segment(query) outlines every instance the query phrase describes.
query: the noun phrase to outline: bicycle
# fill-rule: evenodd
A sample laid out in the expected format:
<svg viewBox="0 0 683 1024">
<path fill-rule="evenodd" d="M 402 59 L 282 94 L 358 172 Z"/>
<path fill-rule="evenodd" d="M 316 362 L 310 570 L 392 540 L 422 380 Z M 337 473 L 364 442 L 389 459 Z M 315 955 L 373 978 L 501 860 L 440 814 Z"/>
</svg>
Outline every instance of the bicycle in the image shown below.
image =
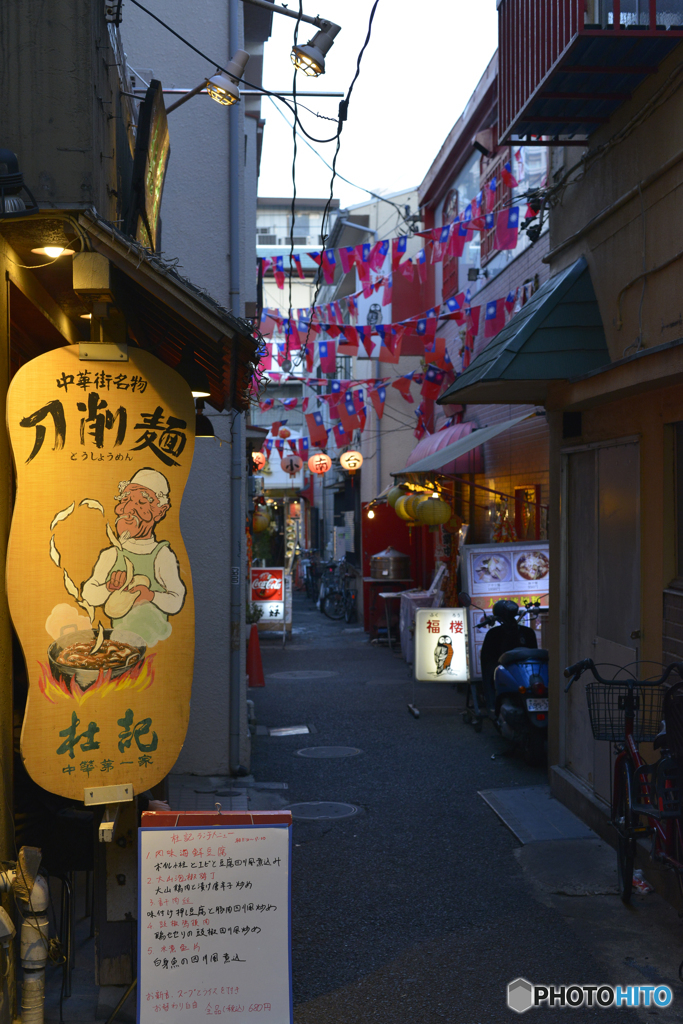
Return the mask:
<svg viewBox="0 0 683 1024">
<path fill-rule="evenodd" d="M 663 685 L 674 670 L 683 679 L 683 664 L 671 663 L 658 678 L 637 679 L 630 667 L 610 666 L 628 674 L 625 678 L 604 679 L 590 658 L 565 668 L 565 677 L 569 679 L 565 692 L 588 670 L 595 679 L 585 685 L 593 738 L 614 743 L 616 747 L 611 808 L 611 824 L 617 832 L 617 860 L 619 892 L 623 902 L 628 904 L 632 891 L 636 843 L 639 838 L 652 837 L 652 859 L 667 865 L 675 871 L 683 894 L 683 808 L 681 803 L 683 754 L 683 681 L 673 684 L 667 691 Z M 652 764 L 644 763 L 637 744 L 653 741 L 660 747 L 660 760 Z M 646 824 L 640 824 L 639 818 L 646 818 Z"/>
</svg>

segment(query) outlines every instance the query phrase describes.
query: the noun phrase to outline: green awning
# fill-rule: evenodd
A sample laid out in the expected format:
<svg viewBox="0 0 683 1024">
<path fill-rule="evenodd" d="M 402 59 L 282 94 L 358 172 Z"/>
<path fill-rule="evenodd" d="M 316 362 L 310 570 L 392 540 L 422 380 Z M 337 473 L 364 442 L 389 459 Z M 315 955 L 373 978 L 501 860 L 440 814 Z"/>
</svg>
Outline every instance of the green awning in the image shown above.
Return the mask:
<svg viewBox="0 0 683 1024">
<path fill-rule="evenodd" d="M 461 403 L 544 404 L 548 383 L 577 377 L 611 363 L 599 309 L 586 260 L 582 258 L 546 282 L 473 361 L 448 390 L 437 400 L 439 404 Z"/>
</svg>

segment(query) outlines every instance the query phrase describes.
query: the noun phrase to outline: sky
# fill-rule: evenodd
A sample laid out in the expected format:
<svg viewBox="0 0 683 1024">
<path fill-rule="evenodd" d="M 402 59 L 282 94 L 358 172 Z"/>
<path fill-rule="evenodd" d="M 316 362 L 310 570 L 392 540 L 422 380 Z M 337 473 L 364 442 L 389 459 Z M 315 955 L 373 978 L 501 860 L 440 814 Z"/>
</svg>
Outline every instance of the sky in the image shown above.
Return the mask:
<svg viewBox="0 0 683 1024">
<path fill-rule="evenodd" d="M 369 44 L 364 54 L 342 135 L 337 170 L 355 184 L 385 195 L 419 185 L 493 55 L 497 45 L 497 12 L 494 0 L 379 0 Z M 316 92 L 347 92 L 355 71 L 357 57 L 365 38 L 373 0 L 303 0 L 303 12 L 329 18 L 343 27 L 326 59 L 326 74 L 316 79 L 298 74 L 296 90 Z M 267 97 L 263 99 L 262 115 L 266 120 L 258 195 L 291 197 L 292 131 Z M 274 14 L 272 36 L 265 46 L 263 87 L 275 91 L 292 89 L 293 66 L 289 58 L 296 21 Z M 307 197 L 328 197 L 331 174 L 318 157 L 299 139 L 296 167 L 297 195 Z M 302 110 L 299 115 L 307 131 L 318 139 L 328 139 L 336 130 L 336 121 L 321 120 Z M 334 194 L 343 207 L 366 201 L 368 194 L 337 179 Z M 300 98 L 309 109 L 336 120 L 339 98 Z M 332 160 L 336 144 L 312 144 L 329 164 Z M 306 43 L 316 27 L 301 24 L 299 40 Z M 278 102 L 278 106 L 291 122 L 291 113 Z M 297 0 L 289 0 L 289 8 L 298 9 Z"/>
</svg>

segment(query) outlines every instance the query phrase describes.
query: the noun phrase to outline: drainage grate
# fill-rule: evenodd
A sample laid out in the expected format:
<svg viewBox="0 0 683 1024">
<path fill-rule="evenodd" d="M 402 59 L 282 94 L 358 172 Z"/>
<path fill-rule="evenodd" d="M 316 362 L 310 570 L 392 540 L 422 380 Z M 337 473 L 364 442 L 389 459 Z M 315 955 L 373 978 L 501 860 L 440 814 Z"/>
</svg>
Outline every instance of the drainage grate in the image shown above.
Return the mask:
<svg viewBox="0 0 683 1024">
<path fill-rule="evenodd" d="M 352 817 L 357 814 L 359 810 L 356 806 L 344 803 L 330 802 L 307 802 L 288 805 L 294 819 L 301 820 L 338 820 Z"/>
<path fill-rule="evenodd" d="M 299 725 L 297 726 L 283 727 L 273 728 L 269 729 L 269 736 L 283 736 L 296 735 L 309 734 L 310 731 L 308 725 Z"/>
<path fill-rule="evenodd" d="M 342 746 L 320 746 L 300 749 L 296 752 L 299 756 L 311 758 L 337 758 L 355 756 L 363 752 L 358 748 Z"/>
<path fill-rule="evenodd" d="M 290 671 L 274 673 L 268 673 L 268 678 L 286 680 L 312 680 L 328 678 L 338 675 L 337 672 L 322 670 L 300 670 L 298 671 Z"/>
</svg>

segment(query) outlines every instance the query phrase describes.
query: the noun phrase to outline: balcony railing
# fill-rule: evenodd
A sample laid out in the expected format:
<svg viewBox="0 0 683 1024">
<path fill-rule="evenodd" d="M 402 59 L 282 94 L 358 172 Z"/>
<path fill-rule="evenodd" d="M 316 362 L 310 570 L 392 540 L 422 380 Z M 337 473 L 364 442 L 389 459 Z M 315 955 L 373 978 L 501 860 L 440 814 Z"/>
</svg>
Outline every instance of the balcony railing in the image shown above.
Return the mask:
<svg viewBox="0 0 683 1024">
<path fill-rule="evenodd" d="M 523 140 L 530 135 L 578 141 L 584 140 L 610 117 L 683 38 L 683 0 L 499 0 L 499 138 L 504 142 Z"/>
</svg>

